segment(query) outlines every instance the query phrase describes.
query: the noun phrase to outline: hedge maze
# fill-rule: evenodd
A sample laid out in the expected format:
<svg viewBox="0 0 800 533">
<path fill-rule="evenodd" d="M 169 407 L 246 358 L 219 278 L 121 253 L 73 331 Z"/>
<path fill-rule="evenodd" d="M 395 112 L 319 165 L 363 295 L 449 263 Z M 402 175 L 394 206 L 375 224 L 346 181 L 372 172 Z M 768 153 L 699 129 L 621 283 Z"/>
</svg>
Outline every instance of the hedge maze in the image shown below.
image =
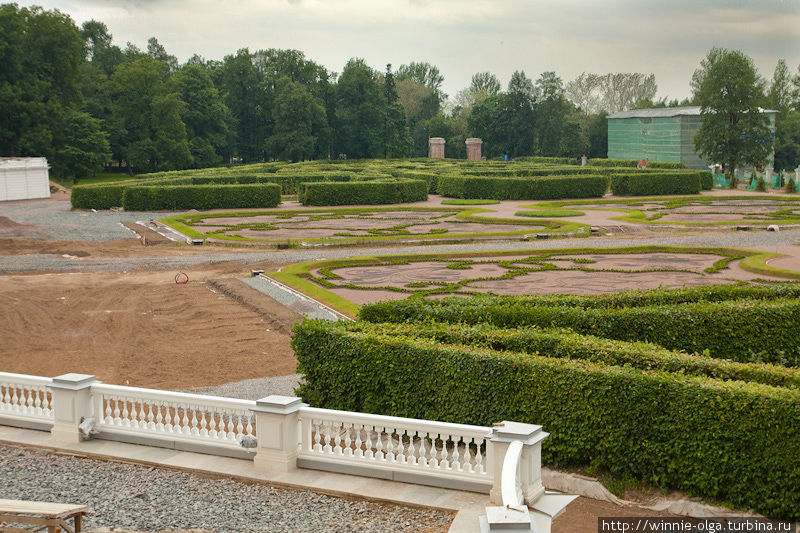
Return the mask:
<svg viewBox="0 0 800 533">
<path fill-rule="evenodd" d="M 794 331 L 800 317 L 800 287 L 792 284 L 736 285 L 632 291 L 600 296 L 551 295 L 430 299 L 418 297 L 363 306 L 356 322 L 348 324 L 306 321 L 296 327 L 293 343 L 306 382 L 298 393 L 311 405 L 472 424 L 490 424 L 504 419 L 543 424 L 551 434 L 542 460 L 561 467 L 591 466 L 624 478 L 643 479 L 665 489 L 675 489 L 783 519 L 800 520 L 800 334 Z"/>
<path fill-rule="evenodd" d="M 102 209 L 121 207 L 130 210 L 274 207 L 282 195 L 296 195 L 302 204 L 315 206 L 389 204 L 425 200 L 430 192 L 461 199 L 525 199 L 536 200 L 602 197 L 610 188 L 615 194 L 628 195 L 680 194 L 699 193 L 702 188 L 711 188 L 711 173 L 678 168 L 673 164 L 652 165 L 646 169 L 632 169 L 629 162 L 595 163 L 581 167 L 559 158 L 534 158 L 528 161 L 508 162 L 416 159 L 410 160 L 315 161 L 291 164 L 279 162 L 206 169 L 157 173 L 142 176 L 138 180 L 73 187 L 72 207 Z M 280 187 L 277 202 L 275 187 Z"/>
</svg>

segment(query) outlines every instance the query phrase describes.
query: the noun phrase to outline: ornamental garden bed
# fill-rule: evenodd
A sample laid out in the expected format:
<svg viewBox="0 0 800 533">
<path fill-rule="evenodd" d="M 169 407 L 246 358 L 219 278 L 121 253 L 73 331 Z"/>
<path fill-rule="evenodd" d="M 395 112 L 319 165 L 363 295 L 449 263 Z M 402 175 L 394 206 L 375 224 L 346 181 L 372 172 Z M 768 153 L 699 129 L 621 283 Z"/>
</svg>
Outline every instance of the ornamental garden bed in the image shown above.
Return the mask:
<svg viewBox="0 0 800 533">
<path fill-rule="evenodd" d="M 389 255 L 311 262 L 289 266 L 271 276 L 328 304 L 347 314 L 354 315 L 360 305 L 387 299 L 396 300 L 416 295 L 428 298 L 439 298 L 452 295 L 589 294 L 616 292 L 623 290 L 725 284 L 758 280 L 776 280 L 797 277 L 800 273 L 772 267 L 766 263 L 777 254 L 741 249 L 648 246 L 623 248 L 588 248 L 441 254 Z"/>
</svg>

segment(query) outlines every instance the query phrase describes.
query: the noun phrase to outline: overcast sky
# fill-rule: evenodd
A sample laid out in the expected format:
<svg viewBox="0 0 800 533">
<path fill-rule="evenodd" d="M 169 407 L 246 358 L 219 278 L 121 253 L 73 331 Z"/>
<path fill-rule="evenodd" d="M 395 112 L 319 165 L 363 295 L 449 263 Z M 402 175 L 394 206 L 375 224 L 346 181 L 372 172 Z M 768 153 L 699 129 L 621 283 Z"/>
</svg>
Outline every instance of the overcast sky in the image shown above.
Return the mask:
<svg viewBox="0 0 800 533">
<path fill-rule="evenodd" d="M 445 78 L 444 89 L 451 96 L 468 85 L 473 73 L 488 70 L 499 77 L 505 88 L 513 70 L 523 70 L 534 81 L 542 71 L 554 70 L 566 83 L 581 73 L 634 72 L 655 73 L 659 97 L 682 98 L 690 94 L 689 79 L 701 60 L 713 46 L 742 50 L 754 60 L 763 77 L 771 78 L 777 59 L 784 58 L 795 75 L 800 64 L 800 0 L 306 0 L 45 0 L 37 2 L 20 1 L 20 5 L 38 5 L 70 14 L 79 25 L 90 18 L 105 22 L 119 47 L 131 42 L 143 49 L 152 35 L 182 62 L 195 53 L 209 59 L 221 59 L 239 49 L 294 48 L 333 71 L 340 72 L 350 57 L 363 57 L 372 67 L 383 71 L 387 62 L 396 67 L 412 61 L 427 61 L 438 66 Z"/>
</svg>

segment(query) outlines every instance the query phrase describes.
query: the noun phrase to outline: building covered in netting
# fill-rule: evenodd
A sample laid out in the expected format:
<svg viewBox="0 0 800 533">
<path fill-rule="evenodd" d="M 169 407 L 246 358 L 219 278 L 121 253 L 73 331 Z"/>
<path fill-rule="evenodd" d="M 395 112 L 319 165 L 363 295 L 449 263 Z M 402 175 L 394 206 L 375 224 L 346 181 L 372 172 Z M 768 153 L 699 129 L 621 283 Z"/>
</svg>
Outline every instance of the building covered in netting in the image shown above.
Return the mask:
<svg viewBox="0 0 800 533">
<path fill-rule="evenodd" d="M 694 138 L 701 124 L 699 106 L 641 109 L 619 112 L 608 117 L 608 159 L 630 159 L 652 161 L 667 161 L 680 162 L 690 168 L 707 169 L 711 163 L 701 158 L 695 149 Z M 762 110 L 769 118 L 770 128 L 774 136 L 776 111 Z"/>
</svg>

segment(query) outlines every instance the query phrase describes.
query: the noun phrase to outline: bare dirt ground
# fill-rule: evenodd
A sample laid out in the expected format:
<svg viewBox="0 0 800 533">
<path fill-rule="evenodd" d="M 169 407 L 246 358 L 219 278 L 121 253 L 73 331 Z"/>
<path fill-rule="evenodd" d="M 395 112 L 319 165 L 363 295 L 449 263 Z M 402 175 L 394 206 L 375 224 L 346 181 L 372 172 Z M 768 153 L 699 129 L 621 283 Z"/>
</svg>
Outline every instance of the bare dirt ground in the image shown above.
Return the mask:
<svg viewBox="0 0 800 533">
<path fill-rule="evenodd" d="M 241 272 L 227 265 L 213 269 L 189 272 L 190 282 L 184 285 L 175 284 L 173 272 L 135 272 L 124 274 L 53 274 L 0 276 L 0 321 L 3 325 L 3 341 L 0 347 L 0 365 L 4 371 L 49 376 L 72 372 L 93 374 L 106 383 L 165 389 L 192 389 L 258 377 L 287 375 L 295 372 L 296 361 L 290 346 L 290 329 L 300 316 L 232 277 Z"/>
</svg>

